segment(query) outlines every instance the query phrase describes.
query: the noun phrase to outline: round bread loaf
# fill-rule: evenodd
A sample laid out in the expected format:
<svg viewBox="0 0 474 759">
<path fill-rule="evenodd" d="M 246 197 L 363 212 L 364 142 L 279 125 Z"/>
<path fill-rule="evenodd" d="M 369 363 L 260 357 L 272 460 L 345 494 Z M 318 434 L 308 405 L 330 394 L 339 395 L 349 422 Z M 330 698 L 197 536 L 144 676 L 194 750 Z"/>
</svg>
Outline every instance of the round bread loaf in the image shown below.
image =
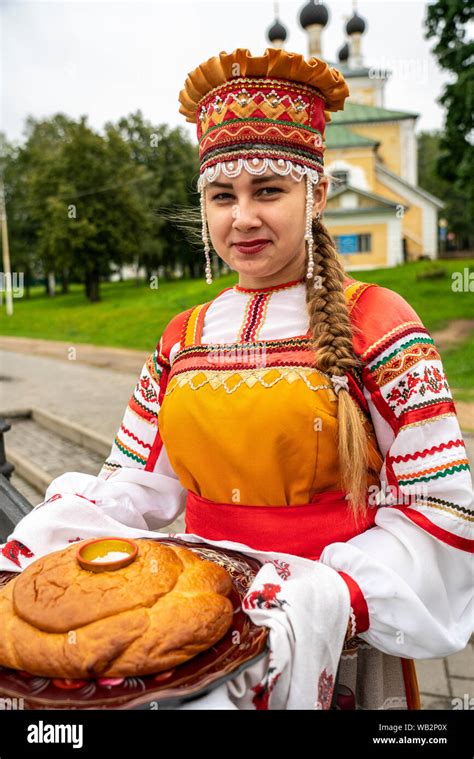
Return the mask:
<svg viewBox="0 0 474 759">
<path fill-rule="evenodd" d="M 39 558 L 0 590 L 0 665 L 48 677 L 76 678 L 102 676 L 136 676 L 159 672 L 185 662 L 210 647 L 224 636 L 232 623 L 233 607 L 228 597 L 232 587 L 230 576 L 223 567 L 201 558 L 187 548 L 141 538 L 137 559 L 129 565 L 117 570 L 92 573 L 82 568 L 75 557 L 80 543 Z"/>
</svg>

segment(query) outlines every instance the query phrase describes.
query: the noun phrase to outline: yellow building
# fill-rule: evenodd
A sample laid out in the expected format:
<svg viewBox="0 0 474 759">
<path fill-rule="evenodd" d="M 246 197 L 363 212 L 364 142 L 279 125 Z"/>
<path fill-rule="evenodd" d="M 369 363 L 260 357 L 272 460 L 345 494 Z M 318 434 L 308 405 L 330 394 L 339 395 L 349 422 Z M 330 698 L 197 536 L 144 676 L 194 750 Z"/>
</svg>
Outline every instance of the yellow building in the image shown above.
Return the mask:
<svg viewBox="0 0 474 759">
<path fill-rule="evenodd" d="M 385 108 L 385 86 L 391 72 L 365 66 L 362 58 L 361 39 L 368 25 L 355 11 L 346 26 L 348 40 L 338 52 L 338 63 L 333 63 L 323 56 L 321 48 L 322 33 L 329 20 L 329 12 L 324 4 L 311 0 L 301 9 L 299 20 L 308 35 L 309 57 L 316 56 L 324 59 L 344 75 L 351 93 L 342 111 L 331 113 L 331 121 L 326 127 L 325 154 L 325 172 L 334 178 L 328 196 L 324 218 L 348 269 L 368 269 L 394 265 L 423 257 L 436 258 L 438 254 L 438 213 L 444 206 L 441 200 L 418 186 L 416 123 L 419 114 Z M 283 47 L 287 32 L 278 19 L 266 34 L 274 47 Z"/>
</svg>

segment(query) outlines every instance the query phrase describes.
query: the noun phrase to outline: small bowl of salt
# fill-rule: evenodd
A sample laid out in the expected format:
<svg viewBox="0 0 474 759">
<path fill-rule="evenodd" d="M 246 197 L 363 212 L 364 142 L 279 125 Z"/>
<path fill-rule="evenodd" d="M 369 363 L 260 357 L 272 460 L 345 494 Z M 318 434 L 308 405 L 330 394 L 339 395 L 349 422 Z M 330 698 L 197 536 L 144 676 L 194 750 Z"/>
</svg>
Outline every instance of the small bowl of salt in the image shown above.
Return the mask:
<svg viewBox="0 0 474 759">
<path fill-rule="evenodd" d="M 138 544 L 133 540 L 122 538 L 99 538 L 84 543 L 78 550 L 76 555 L 78 561 L 82 568 L 95 573 L 114 570 L 125 567 L 134 561 L 138 554 Z"/>
</svg>

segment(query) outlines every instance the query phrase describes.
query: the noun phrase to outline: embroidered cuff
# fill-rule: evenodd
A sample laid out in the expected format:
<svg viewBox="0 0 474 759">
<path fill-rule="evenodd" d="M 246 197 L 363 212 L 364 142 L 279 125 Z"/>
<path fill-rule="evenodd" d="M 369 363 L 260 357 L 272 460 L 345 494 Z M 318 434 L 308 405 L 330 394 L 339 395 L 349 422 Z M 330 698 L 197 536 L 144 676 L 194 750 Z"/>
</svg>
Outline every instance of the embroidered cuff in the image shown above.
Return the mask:
<svg viewBox="0 0 474 759">
<path fill-rule="evenodd" d="M 345 639 L 349 639 L 365 631 L 369 628 L 369 615 L 367 603 L 359 586 L 352 577 L 341 571 L 337 571 L 347 584 L 350 595 L 350 619 Z"/>
</svg>

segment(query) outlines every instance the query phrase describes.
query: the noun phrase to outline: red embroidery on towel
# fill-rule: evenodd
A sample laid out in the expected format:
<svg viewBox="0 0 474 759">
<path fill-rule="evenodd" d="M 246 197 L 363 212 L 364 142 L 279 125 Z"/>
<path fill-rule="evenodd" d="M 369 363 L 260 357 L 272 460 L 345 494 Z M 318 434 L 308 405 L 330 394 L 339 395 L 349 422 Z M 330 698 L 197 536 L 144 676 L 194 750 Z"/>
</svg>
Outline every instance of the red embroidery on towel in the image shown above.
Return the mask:
<svg viewBox="0 0 474 759">
<path fill-rule="evenodd" d="M 286 600 L 277 598 L 277 594 L 281 590 L 281 586 L 270 583 L 264 583 L 262 589 L 255 590 L 248 594 L 243 598 L 242 607 L 246 609 L 264 608 L 265 609 L 280 607 L 288 603 Z"/>
<path fill-rule="evenodd" d="M 291 571 L 289 563 L 277 559 L 272 561 L 268 562 L 274 565 L 278 574 L 283 580 L 287 580 L 291 575 Z"/>
<path fill-rule="evenodd" d="M 15 540 L 11 540 L 4 545 L 1 550 L 2 555 L 11 561 L 19 567 L 21 567 L 21 565 L 18 557 L 21 555 L 31 559 L 34 555 L 26 546 L 19 541 Z"/>
<path fill-rule="evenodd" d="M 251 689 L 256 695 L 252 698 L 252 702 L 256 710 L 268 710 L 269 706 L 269 699 L 275 685 L 280 677 L 281 673 L 277 671 L 275 666 L 269 666 L 266 674 L 263 680 Z M 271 653 L 270 651 L 269 659 L 271 659 Z"/>
<path fill-rule="evenodd" d="M 87 500 L 92 503 L 96 504 L 96 501 L 92 499 L 90 499 L 78 493 L 73 493 L 76 495 Z"/>
<path fill-rule="evenodd" d="M 334 686 L 334 677 L 327 672 L 325 667 L 321 673 L 318 680 L 318 695 L 315 709 L 329 710 L 330 708 Z"/>
<path fill-rule="evenodd" d="M 50 502 L 54 501 L 62 497 L 62 494 L 58 493 L 57 493 L 55 494 L 54 494 L 49 498 L 47 500 L 43 502 L 43 505 Z"/>
</svg>

